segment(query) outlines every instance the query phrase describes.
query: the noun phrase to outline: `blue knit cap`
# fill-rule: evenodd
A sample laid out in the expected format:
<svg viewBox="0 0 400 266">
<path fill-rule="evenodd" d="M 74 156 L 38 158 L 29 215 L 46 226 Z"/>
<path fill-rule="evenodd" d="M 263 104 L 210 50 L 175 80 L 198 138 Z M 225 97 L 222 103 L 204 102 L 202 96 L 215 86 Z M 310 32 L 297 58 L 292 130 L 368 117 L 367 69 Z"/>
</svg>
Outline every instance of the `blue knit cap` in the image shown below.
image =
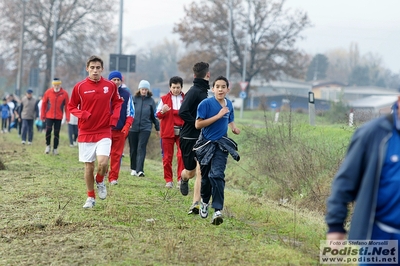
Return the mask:
<svg viewBox="0 0 400 266">
<path fill-rule="evenodd" d="M 146 80 L 141 80 L 138 86 L 138 89 L 145 88 L 149 90 L 150 90 L 150 83 Z"/>
<path fill-rule="evenodd" d="M 117 71 L 114 71 L 110 72 L 108 79 L 111 80 L 114 78 L 119 78 L 122 82 L 122 76 L 121 72 Z"/>
</svg>

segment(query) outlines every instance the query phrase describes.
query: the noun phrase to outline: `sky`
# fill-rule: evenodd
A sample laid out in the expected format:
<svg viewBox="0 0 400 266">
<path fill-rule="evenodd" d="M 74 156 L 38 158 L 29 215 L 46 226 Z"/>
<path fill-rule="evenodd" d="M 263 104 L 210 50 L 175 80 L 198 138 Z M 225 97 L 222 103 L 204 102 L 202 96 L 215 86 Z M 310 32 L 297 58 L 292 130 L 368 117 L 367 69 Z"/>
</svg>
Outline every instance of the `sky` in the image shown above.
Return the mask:
<svg viewBox="0 0 400 266">
<path fill-rule="evenodd" d="M 303 31 L 304 40 L 298 42 L 298 47 L 310 54 L 324 53 L 338 48 L 349 49 L 351 43 L 357 43 L 361 54 L 371 53 L 381 56 L 384 66 L 396 73 L 400 73 L 400 18 L 399 14 L 400 6 L 400 0 L 373 0 L 369 1 L 361 0 L 286 0 L 284 8 L 299 9 L 307 12 L 313 26 Z M 194 1 L 198 3 L 202 0 L 144 0 L 140 1 L 124 0 L 123 39 L 132 39 L 137 48 L 155 43 L 166 38 L 172 38 L 171 34 L 174 23 L 179 22 L 184 16 L 184 7 Z"/>
</svg>

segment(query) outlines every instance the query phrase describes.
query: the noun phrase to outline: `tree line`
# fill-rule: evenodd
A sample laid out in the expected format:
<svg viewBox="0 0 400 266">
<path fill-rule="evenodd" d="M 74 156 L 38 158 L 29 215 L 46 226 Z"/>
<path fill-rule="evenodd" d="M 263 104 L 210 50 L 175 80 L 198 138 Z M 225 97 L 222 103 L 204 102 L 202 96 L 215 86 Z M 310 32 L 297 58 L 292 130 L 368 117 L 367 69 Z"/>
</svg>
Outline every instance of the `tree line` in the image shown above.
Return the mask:
<svg viewBox="0 0 400 266">
<path fill-rule="evenodd" d="M 323 80 L 339 82 L 349 86 L 374 86 L 395 89 L 399 89 L 400 79 L 399 75 L 384 67 L 381 56 L 376 54 L 368 53 L 364 55 L 361 55 L 357 43 L 352 43 L 348 50 L 341 48 L 328 51 L 324 54 L 316 54 L 312 59 L 307 69 L 306 77 L 306 81 L 319 81 Z"/>
<path fill-rule="evenodd" d="M 311 56 L 297 47 L 297 42 L 303 38 L 302 32 L 313 25 L 304 10 L 286 8 L 286 0 L 197 0 L 185 5 L 183 17 L 175 23 L 172 33 L 179 34 L 180 42 L 168 40 L 136 51 L 137 59 L 135 80 L 147 79 L 152 83 L 162 82 L 177 74 L 188 80 L 192 79 L 191 68 L 194 62 L 201 61 L 209 62 L 214 75 L 225 75 L 229 58 L 230 78 L 238 80 L 244 79 L 249 82 L 248 91 L 253 78 L 258 77 L 269 81 L 285 76 L 308 80 L 327 78 L 344 83 L 359 85 L 361 80 L 365 83 L 384 84 L 389 87 L 398 80 L 397 76 L 381 67 L 379 57 L 371 55 L 360 56 L 355 45 L 344 57 L 342 51 L 333 51 L 323 55 Z M 38 1 L 22 0 L 2 0 L 0 4 L 0 71 L 5 88 L 9 91 L 15 86 L 20 51 L 23 9 L 25 5 L 23 36 L 24 41 L 22 62 L 23 86 L 29 86 L 29 75 L 33 69 L 37 69 L 41 80 L 39 92 L 44 92 L 50 84 L 53 51 L 56 59 L 56 76 L 63 80 L 63 86 L 68 89 L 85 76 L 85 61 L 91 54 L 97 54 L 107 62 L 109 54 L 115 52 L 117 45 L 117 12 L 119 0 L 42 0 Z M 128 37 L 123 44 L 124 49 L 133 49 L 134 41 Z M 369 78 L 360 78 L 367 73 Z M 106 63 L 106 70 L 111 70 Z"/>
</svg>

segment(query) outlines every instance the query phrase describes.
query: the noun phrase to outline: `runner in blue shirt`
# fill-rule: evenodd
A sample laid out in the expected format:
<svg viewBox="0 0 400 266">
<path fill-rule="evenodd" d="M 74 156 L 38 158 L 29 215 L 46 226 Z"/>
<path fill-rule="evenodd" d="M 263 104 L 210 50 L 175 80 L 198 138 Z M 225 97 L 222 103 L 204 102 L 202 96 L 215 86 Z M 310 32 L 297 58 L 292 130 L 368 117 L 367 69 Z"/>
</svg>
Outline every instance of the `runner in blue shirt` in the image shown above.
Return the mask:
<svg viewBox="0 0 400 266">
<path fill-rule="evenodd" d="M 225 97 L 229 90 L 229 82 L 225 77 L 220 76 L 214 81 L 212 90 L 215 96 L 204 100 L 198 105 L 195 127 L 203 130 L 194 148 L 201 170 L 202 179 L 201 188 L 201 202 L 200 215 L 203 219 L 208 217 L 208 211 L 209 201 L 212 196 L 212 207 L 215 211 L 211 221 L 212 224 L 218 225 L 223 223 L 222 212 L 224 202 L 225 172 L 228 155 L 229 152 L 237 162 L 240 158 L 237 152 L 237 144 L 227 136 L 228 125 L 234 134 L 239 134 L 240 130 L 236 126 L 234 122 L 234 109 L 231 101 Z"/>
</svg>

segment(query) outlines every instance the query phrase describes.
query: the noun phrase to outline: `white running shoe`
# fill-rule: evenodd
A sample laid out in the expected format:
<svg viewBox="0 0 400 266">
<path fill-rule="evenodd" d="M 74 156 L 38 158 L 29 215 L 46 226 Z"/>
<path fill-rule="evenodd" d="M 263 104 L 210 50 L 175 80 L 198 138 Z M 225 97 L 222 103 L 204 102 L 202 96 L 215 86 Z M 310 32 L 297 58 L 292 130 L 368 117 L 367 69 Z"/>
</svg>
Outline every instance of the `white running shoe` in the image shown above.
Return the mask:
<svg viewBox="0 0 400 266">
<path fill-rule="evenodd" d="M 138 176 L 137 172 L 135 171 L 137 170 L 131 170 L 131 175 L 134 176 Z"/>
<path fill-rule="evenodd" d="M 103 200 L 105 199 L 107 195 L 107 191 L 106 186 L 104 182 L 104 179 L 103 182 L 99 183 L 96 182 L 97 187 L 98 191 L 99 198 Z"/>
<path fill-rule="evenodd" d="M 211 223 L 215 225 L 219 225 L 223 223 L 223 219 L 221 211 L 216 211 L 213 216 L 211 222 Z"/>
<path fill-rule="evenodd" d="M 57 149 L 53 149 L 53 155 L 59 155 L 59 154 Z"/>
<path fill-rule="evenodd" d="M 46 146 L 45 150 L 45 154 L 49 154 L 51 148 L 50 145 L 48 146 Z"/>
<path fill-rule="evenodd" d="M 114 180 L 110 182 L 110 185 L 117 185 L 118 183 L 118 181 L 116 180 Z"/>
<path fill-rule="evenodd" d="M 92 197 L 88 197 L 84 205 L 83 204 L 83 208 L 89 209 L 87 208 L 93 208 L 95 205 L 95 199 Z"/>
<path fill-rule="evenodd" d="M 203 218 L 207 218 L 208 216 L 208 205 L 209 207 L 208 203 L 204 203 L 202 200 L 200 204 L 200 208 L 199 215 Z"/>
<path fill-rule="evenodd" d="M 165 186 L 167 188 L 173 188 L 173 182 L 167 182 Z"/>
</svg>

